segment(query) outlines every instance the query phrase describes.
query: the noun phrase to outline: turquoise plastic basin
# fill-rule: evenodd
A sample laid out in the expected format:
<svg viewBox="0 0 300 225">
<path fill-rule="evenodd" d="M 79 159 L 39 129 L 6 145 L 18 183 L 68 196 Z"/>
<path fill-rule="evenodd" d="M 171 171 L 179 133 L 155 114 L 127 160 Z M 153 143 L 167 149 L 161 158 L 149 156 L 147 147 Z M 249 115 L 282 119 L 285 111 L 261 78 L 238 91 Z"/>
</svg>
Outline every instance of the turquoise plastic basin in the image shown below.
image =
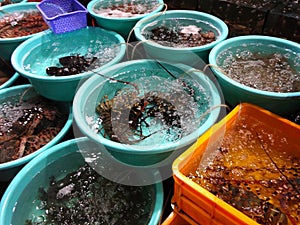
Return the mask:
<svg viewBox="0 0 300 225">
<path fill-rule="evenodd" d="M 90 142 L 87 138 L 79 138 L 66 141 L 54 146 L 36 157 L 25 166 L 17 175 L 9 185 L 2 198 L 0 205 L 0 225 L 6 225 L 10 224 L 14 225 L 21 224 L 25 224 L 25 220 L 32 217 L 32 213 L 36 213 L 36 215 L 42 215 L 46 212 L 36 210 L 35 206 L 40 186 L 41 188 L 48 188 L 52 175 L 54 178 L 61 179 L 71 172 L 75 171 L 86 162 L 79 151 L 84 150 L 83 146 L 90 148 L 95 147 L 95 144 Z M 149 193 L 144 193 L 152 197 L 151 211 L 147 225 L 157 225 L 161 219 L 164 198 L 163 193 L 163 186 L 161 181 L 150 185 Z M 152 176 L 156 176 L 154 173 Z M 100 199 L 94 199 L 98 201 Z"/>
<path fill-rule="evenodd" d="M 160 60 L 171 62 L 180 63 L 184 63 L 193 66 L 193 64 L 200 60 L 206 62 L 208 61 L 208 55 L 210 51 L 216 44 L 220 43 L 227 38 L 228 34 L 228 28 L 226 24 L 220 19 L 212 15 L 202 12 L 190 10 L 169 10 L 163 13 L 157 13 L 153 15 L 145 17 L 138 22 L 135 27 L 134 32 L 136 39 L 142 43 L 146 52 L 150 58 Z M 192 25 L 200 28 L 204 31 L 213 31 L 216 37 L 216 40 L 210 43 L 195 47 L 185 47 L 181 48 L 177 47 L 172 47 L 164 46 L 159 44 L 154 41 L 150 40 L 145 37 L 144 32 L 162 25 L 169 27 L 178 27 L 178 23 L 179 24 L 186 26 Z"/>
<path fill-rule="evenodd" d="M 73 105 L 74 115 L 74 119 L 80 131 L 92 140 L 103 145 L 106 150 L 122 163 L 137 166 L 153 166 L 170 165 L 177 155 L 186 149 L 206 130 L 216 122 L 220 112 L 220 108 L 209 111 L 204 120 L 200 122 L 194 127 L 192 132 L 178 140 L 173 142 L 170 141 L 165 143 L 156 140 L 151 143 L 135 144 L 123 144 L 109 139 L 103 135 L 95 132 L 91 123 L 96 123 L 98 116 L 95 109 L 99 102 L 107 95 L 109 99 L 114 96 L 116 91 L 120 90 L 127 85 L 113 81 L 111 86 L 109 80 L 98 75 L 95 75 L 87 80 L 79 89 L 74 98 Z M 141 82 L 142 90 L 146 92 L 150 90 L 156 90 L 159 85 L 161 89 L 171 84 L 166 81 L 165 85 L 161 80 L 153 78 L 154 74 L 162 79 L 172 79 L 172 77 L 158 65 L 156 61 L 150 60 L 135 60 L 121 63 L 101 71 L 101 74 L 121 80 L 129 82 Z M 202 99 L 204 94 L 209 101 L 203 103 L 203 110 L 210 109 L 221 104 L 221 97 L 214 83 L 206 76 L 200 72 L 192 70 L 194 69 L 183 64 L 174 65 L 165 63 L 165 66 L 174 73 L 185 74 L 182 78 L 187 82 L 194 82 L 198 89 L 195 90 L 195 99 Z M 147 86 L 146 82 L 140 80 L 149 79 L 150 87 Z M 199 114 L 206 113 L 201 111 Z M 91 121 L 87 119 L 91 117 Z"/>
<path fill-rule="evenodd" d="M 29 79 L 29 80 L 39 94 L 47 98 L 58 101 L 72 101 L 78 87 L 84 80 L 94 74 L 93 70 L 74 75 L 64 76 L 48 76 L 45 69 L 50 66 L 56 66 L 60 57 L 79 54 L 84 55 L 89 53 L 94 54 L 104 53 L 100 54 L 99 58 L 107 61 L 100 67 L 93 69 L 95 71 L 108 67 L 120 61 L 124 57 L 126 46 L 122 44 L 126 41 L 118 34 L 114 32 L 105 30 L 98 27 L 88 27 L 85 28 L 61 34 L 55 34 L 49 30 L 45 31 L 38 35 L 25 41 L 14 50 L 12 57 L 12 65 L 19 74 Z"/>
<path fill-rule="evenodd" d="M 69 114 L 68 118 L 65 124 L 59 133 L 49 142 L 41 148 L 34 152 L 28 155 L 15 160 L 4 163 L 0 163 L 0 181 L 10 181 L 17 173 L 23 166 L 39 154 L 45 151 L 52 146 L 60 142 L 67 133 L 71 127 L 73 114 L 71 105 L 68 103 L 58 103 L 57 105 L 62 112 Z M 7 98 L 16 96 L 16 101 L 24 92 L 26 97 L 26 98 L 31 97 L 38 96 L 32 85 L 27 84 L 25 85 L 20 85 L 7 88 L 0 90 L 0 102 L 5 102 Z"/>
<path fill-rule="evenodd" d="M 6 60 L 10 60 L 13 52 L 21 43 L 29 38 L 34 36 L 40 33 L 41 32 L 38 33 L 20 37 L 12 38 L 0 38 L 0 57 L 4 58 Z M 6 12 L 8 13 L 12 13 L 20 11 L 29 10 L 35 10 L 39 12 L 35 6 L 39 3 L 37 2 L 28 2 L 22 1 L 19 3 L 11 4 L 1 7 L 0 14 L 0 18 L 4 16 Z"/>
<path fill-rule="evenodd" d="M 300 44 L 287 40 L 275 37 L 256 35 L 247 35 L 245 36 L 241 36 L 228 39 L 215 46 L 210 53 L 209 58 L 209 63 L 213 65 L 212 69 L 219 82 L 223 92 L 224 96 L 226 102 L 233 107 L 242 102 L 246 102 L 258 105 L 274 113 L 284 116 L 290 115 L 300 109 L 300 92 L 293 92 L 283 93 L 259 90 L 239 83 L 230 78 L 218 69 L 223 63 L 228 54 L 232 54 L 234 55 L 244 50 L 266 54 L 278 53 L 290 55 L 289 62 L 296 70 L 300 75 Z"/>
<path fill-rule="evenodd" d="M 120 1 L 116 0 L 91 0 L 87 6 L 88 11 L 95 20 L 98 26 L 102 27 L 109 30 L 112 30 L 120 34 L 121 34 L 126 40 L 130 32 L 138 21 L 146 16 L 152 15 L 162 10 L 164 6 L 164 4 L 163 0 L 157 0 L 157 8 L 154 9 L 151 13 L 143 14 L 137 16 L 126 18 L 111 17 L 105 16 L 98 14 L 94 11 L 94 8 L 98 9 L 100 7 L 108 7 L 112 5 L 113 3 L 118 4 L 120 4 Z"/>
</svg>

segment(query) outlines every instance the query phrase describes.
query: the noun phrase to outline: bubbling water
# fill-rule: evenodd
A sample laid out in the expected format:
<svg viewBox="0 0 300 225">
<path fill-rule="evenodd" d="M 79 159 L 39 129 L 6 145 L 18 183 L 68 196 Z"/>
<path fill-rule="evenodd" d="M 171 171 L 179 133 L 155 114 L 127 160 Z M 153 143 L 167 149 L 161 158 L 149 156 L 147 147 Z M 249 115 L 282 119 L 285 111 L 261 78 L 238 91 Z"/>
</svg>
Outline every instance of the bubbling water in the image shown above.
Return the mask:
<svg viewBox="0 0 300 225">
<path fill-rule="evenodd" d="M 40 48 L 33 49 L 25 60 L 24 67 L 25 70 L 33 74 L 43 75 L 47 75 L 46 68 L 53 66 L 61 67 L 61 64 L 59 62 L 59 58 L 69 56 L 76 56 L 80 55 L 87 59 L 91 59 L 96 58 L 90 66 L 86 68 L 84 72 L 86 72 L 90 70 L 97 69 L 113 60 L 120 52 L 120 46 L 112 44 L 108 37 L 103 36 L 101 40 L 90 40 L 81 45 L 80 43 L 75 45 L 72 41 L 70 43 L 58 42 L 49 43 L 44 45 Z M 39 57 L 35 57 L 38 55 Z"/>
<path fill-rule="evenodd" d="M 111 113 L 107 110 L 103 110 L 105 101 L 100 102 L 101 108 L 99 114 L 101 119 L 95 121 L 100 123 L 98 132 L 102 132 L 102 136 L 115 136 L 117 141 L 123 143 L 134 143 L 140 145 L 153 145 L 153 143 L 158 143 L 163 144 L 175 142 L 197 130 L 206 120 L 207 116 L 201 117 L 210 107 L 209 90 L 205 90 L 200 84 L 190 78 L 169 80 L 162 77 L 154 75 L 150 77 L 143 77 L 133 82 L 138 86 L 138 92 L 132 87 L 127 87 L 117 91 L 113 97 L 106 102 L 111 104 Z M 94 130 L 95 126 L 90 122 L 96 119 L 87 118 L 87 121 Z"/>
<path fill-rule="evenodd" d="M 146 40 L 150 40 L 164 46 L 178 48 L 196 47 L 211 43 L 217 39 L 220 34 L 218 29 L 211 24 L 205 21 L 185 18 L 178 18 L 174 19 L 165 19 L 159 22 L 155 21 L 150 23 L 143 29 L 141 33 L 145 38 Z"/>
<path fill-rule="evenodd" d="M 258 52 L 254 52 L 247 50 L 243 50 L 235 54 L 228 51 L 221 68 L 227 76 L 240 83 L 249 87 L 264 91 L 284 93 L 291 92 L 300 92 L 300 71 L 296 69 L 296 65 L 290 62 L 292 57 L 296 57 L 296 56 L 289 54 L 274 53 L 270 54 L 266 54 Z"/>
<path fill-rule="evenodd" d="M 141 225 L 148 224 L 151 217 L 151 211 L 153 207 L 153 202 L 155 198 L 154 186 L 129 186 L 116 183 L 106 179 L 98 174 L 89 165 L 85 164 L 78 169 L 68 174 L 63 179 L 51 179 L 48 188 L 41 187 L 37 198 L 32 202 L 35 207 L 36 214 L 32 214 L 26 221 L 26 225 L 50 225 L 68 224 L 72 225 L 83 224 L 96 224 L 111 225 L 122 224 L 127 225 L 134 224 Z"/>
<path fill-rule="evenodd" d="M 62 129 L 67 119 L 67 115 L 61 112 L 54 102 L 47 100 L 40 96 L 30 98 L 25 101 L 21 101 L 21 96 L 12 96 L 0 101 L 0 163 L 3 163 L 18 159 L 36 151 L 51 141 Z"/>
<path fill-rule="evenodd" d="M 118 2 L 110 2 L 107 7 L 101 6 L 98 8 L 96 5 L 93 9 L 94 12 L 101 15 L 101 16 L 115 18 L 127 18 L 134 17 L 149 13 L 156 9 L 158 6 L 158 2 L 156 1 L 148 1 L 146 2 L 138 0 L 128 2 L 124 1 Z"/>
<path fill-rule="evenodd" d="M 224 136 L 214 138 L 214 142 L 219 142 L 217 146 L 213 146 L 214 157 L 210 158 L 210 164 L 202 169 L 201 160 L 198 168 L 190 171 L 189 178 L 204 188 L 250 217 L 260 224 L 270 225 L 271 224 L 299 224 L 299 220 L 300 208 L 299 209 L 300 196 L 299 192 L 300 188 L 299 178 L 300 174 L 299 154 L 297 155 L 299 148 L 292 138 L 289 139 L 284 132 L 278 128 L 264 124 L 258 120 L 249 116 L 240 115 L 232 127 L 226 130 Z M 272 214 L 276 211 L 276 217 Z"/>
</svg>

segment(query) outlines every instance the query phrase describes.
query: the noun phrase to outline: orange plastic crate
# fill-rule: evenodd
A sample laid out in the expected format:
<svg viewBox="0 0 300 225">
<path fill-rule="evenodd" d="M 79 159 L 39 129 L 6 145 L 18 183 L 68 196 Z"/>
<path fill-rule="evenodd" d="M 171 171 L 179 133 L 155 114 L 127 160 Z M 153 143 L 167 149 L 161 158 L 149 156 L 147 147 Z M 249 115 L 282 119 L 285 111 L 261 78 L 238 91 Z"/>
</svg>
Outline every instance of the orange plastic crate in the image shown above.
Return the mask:
<svg viewBox="0 0 300 225">
<path fill-rule="evenodd" d="M 163 225 L 189 225 L 192 224 L 188 222 L 182 217 L 177 213 L 176 212 L 172 212 L 166 219 L 162 224 Z"/>
<path fill-rule="evenodd" d="M 288 144 L 287 153 L 300 158 L 300 126 L 259 107 L 246 103 L 242 103 L 233 110 L 222 120 L 213 126 L 198 139 L 197 142 L 175 160 L 172 167 L 174 180 L 175 181 L 174 194 L 172 201 L 175 213 L 184 213 L 201 225 L 257 225 L 259 224 L 240 211 L 228 204 L 205 189 L 188 177 L 190 173 L 196 170 L 199 166 L 200 161 L 207 147 L 216 144 L 215 142 L 224 134 L 225 130 L 232 129 L 235 123 L 241 115 L 248 118 L 244 121 L 250 125 L 254 123 L 259 123 L 258 129 L 262 129 L 271 134 L 277 132 L 284 134 L 285 139 Z"/>
</svg>

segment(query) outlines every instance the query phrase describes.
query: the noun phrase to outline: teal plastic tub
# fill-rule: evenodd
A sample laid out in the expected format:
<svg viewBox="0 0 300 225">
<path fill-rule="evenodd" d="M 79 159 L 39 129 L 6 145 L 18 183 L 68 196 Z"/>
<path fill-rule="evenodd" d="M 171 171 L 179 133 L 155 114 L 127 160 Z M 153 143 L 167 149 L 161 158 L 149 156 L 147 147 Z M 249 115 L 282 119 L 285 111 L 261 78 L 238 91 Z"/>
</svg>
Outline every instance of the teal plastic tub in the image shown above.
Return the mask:
<svg viewBox="0 0 300 225">
<path fill-rule="evenodd" d="M 25 166 L 17 175 L 9 185 L 2 198 L 0 205 L 0 225 L 14 225 L 25 224 L 26 219 L 32 219 L 35 215 L 35 221 L 41 220 L 45 214 L 45 210 L 36 208 L 36 206 L 41 206 L 38 199 L 39 193 L 39 188 L 48 189 L 51 179 L 61 179 L 85 164 L 85 160 L 80 152 L 85 150 L 85 148 L 92 148 L 97 146 L 86 138 L 79 138 L 66 141 L 54 146 L 36 157 Z M 145 225 L 158 225 L 162 215 L 163 201 L 164 199 L 162 182 L 157 182 L 148 186 L 144 194 L 151 199 L 150 204 L 146 207 L 150 207 L 150 214 L 143 214 L 144 218 L 138 217 L 144 219 L 148 216 L 148 221 Z M 116 211 L 118 208 L 118 202 L 114 202 L 115 205 L 105 206 L 104 198 L 107 198 L 106 194 L 112 193 L 113 197 L 112 198 L 118 197 L 118 190 L 113 190 L 111 185 L 107 187 L 107 193 L 98 193 L 103 195 L 103 199 L 94 199 L 92 200 L 100 202 L 99 207 L 102 211 L 106 211 L 100 207 L 109 207 L 105 210 L 112 210 Z M 134 205 L 127 207 L 132 207 L 141 213 L 144 209 Z M 113 221 L 107 220 L 105 224 L 113 224 Z M 64 221 L 57 221 L 57 224 L 62 224 Z M 95 157 L 91 156 L 90 159 L 98 160 Z M 124 179 L 118 174 L 120 180 Z M 127 193 L 129 196 L 135 193 Z M 152 176 L 159 176 L 156 174 L 152 174 Z M 124 201 L 119 203 L 124 205 Z M 86 208 L 84 213 L 88 213 Z M 115 218 L 110 218 L 111 220 Z"/>
<path fill-rule="evenodd" d="M 58 143 L 63 139 L 70 129 L 72 124 L 72 120 L 73 114 L 71 105 L 68 103 L 57 103 L 57 106 L 61 112 L 68 114 L 68 117 L 64 125 L 58 134 L 52 140 L 42 147 L 36 151 L 30 154 L 15 160 L 3 163 L 0 163 L 0 181 L 10 181 L 17 173 L 23 166 L 39 154 L 45 151 L 52 146 Z M 7 88 L 0 90 L 0 102 L 2 103 L 7 101 L 7 98 L 13 98 L 17 102 L 20 98 L 27 99 L 33 97 L 38 96 L 32 85 L 27 84 L 25 85 L 20 85 Z"/>
<path fill-rule="evenodd" d="M 13 2 L 11 4 L 19 3 L 26 2 L 28 1 L 26 0 L 12 0 L 9 2 Z M 0 3 L 3 3 L 3 0 L 0 0 Z"/>
<path fill-rule="evenodd" d="M 109 30 L 112 30 L 120 34 L 126 39 L 127 39 L 129 34 L 134 27 L 135 25 L 138 21 L 146 16 L 152 15 L 162 10 L 164 6 L 164 4 L 163 0 L 155 0 L 147 1 L 150 3 L 156 2 L 157 6 L 154 8 L 152 12 L 144 14 L 136 15 L 137 16 L 122 18 L 124 17 L 114 17 L 103 15 L 98 14 L 95 10 L 98 10 L 99 8 L 112 7 L 112 6 L 124 3 L 128 3 L 128 1 L 108 0 L 91 0 L 87 6 L 87 9 L 90 14 L 95 20 L 98 26 L 102 27 Z M 143 1 L 135 1 L 137 2 L 141 2 L 141 4 L 146 4 L 147 2 Z"/>
<path fill-rule="evenodd" d="M 13 85 L 13 83 L 21 76 L 17 73 L 14 73 L 7 81 L 0 85 L 0 90 L 6 88 L 7 88 Z"/>
<path fill-rule="evenodd" d="M 9 61 L 13 52 L 16 48 L 19 45 L 26 40 L 40 33 L 41 32 L 38 33 L 20 37 L 10 38 L 0 38 L 0 56 L 4 59 Z M 37 10 L 35 11 L 39 12 L 37 8 L 36 9 L 37 2 L 29 2 L 21 1 L 20 3 L 14 4 L 4 5 L 6 6 L 1 7 L 0 14 L 0 20 L 5 14 L 6 13 L 14 13 L 20 11 Z"/>
<path fill-rule="evenodd" d="M 142 43 L 146 52 L 150 58 L 160 60 L 178 63 L 185 63 L 189 65 L 200 60 L 206 62 L 208 61 L 208 55 L 210 51 L 216 44 L 220 43 L 228 37 L 228 27 L 222 20 L 212 15 L 202 12 L 190 10 L 169 10 L 163 13 L 157 13 L 153 15 L 145 17 L 138 22 L 135 27 L 134 32 L 136 39 Z M 194 47 L 171 47 L 159 44 L 156 42 L 148 38 L 145 34 L 151 32 L 151 30 L 161 26 L 165 26 L 172 29 L 179 29 L 183 27 L 188 27 L 195 26 L 203 32 L 212 31 L 215 35 L 215 41 L 210 43 Z"/>
<path fill-rule="evenodd" d="M 261 90 L 244 85 L 232 79 L 225 74 L 220 69 L 225 62 L 225 59 L 229 56 L 235 56 L 240 54 L 244 51 L 248 51 L 254 53 L 267 54 L 265 55 L 279 53 L 283 55 L 287 55 L 289 63 L 297 72 L 300 78 L 300 44 L 287 40 L 275 37 L 256 35 L 247 35 L 245 36 L 241 36 L 228 39 L 215 46 L 210 53 L 209 58 L 209 62 L 214 73 L 218 80 L 224 95 L 225 100 L 232 108 L 242 102 L 246 102 L 258 105 L 274 113 L 284 116 L 290 115 L 300 109 L 300 91 L 292 92 L 274 92 Z M 242 77 L 248 74 L 241 74 Z"/>
<path fill-rule="evenodd" d="M 146 60 L 136 60 L 120 63 L 101 71 L 101 74 L 108 77 L 112 77 L 117 80 L 112 80 L 99 75 L 95 75 L 86 81 L 79 89 L 73 100 L 74 119 L 81 133 L 88 137 L 92 140 L 103 145 L 107 152 L 111 154 L 122 163 L 139 167 L 152 166 L 170 165 L 179 153 L 186 149 L 206 130 L 215 123 L 220 113 L 221 98 L 218 90 L 214 84 L 209 78 L 199 71 L 195 71 L 190 67 L 182 64 L 174 65 L 162 62 L 159 66 L 158 61 L 144 59 Z M 142 98 L 153 91 L 158 91 L 157 98 L 164 99 L 176 108 L 178 113 L 182 108 L 180 122 L 189 132 L 184 133 L 178 139 L 174 130 L 175 138 L 168 135 L 159 131 L 159 125 L 153 127 L 158 130 L 153 132 L 149 131 L 150 135 L 141 142 L 119 142 L 116 140 L 112 140 L 104 133 L 97 133 L 95 130 L 98 126 L 99 116 L 96 111 L 96 106 L 106 98 L 110 99 L 120 92 L 120 90 L 125 90 L 136 85 L 140 97 L 135 98 L 129 94 L 127 99 L 134 102 L 128 103 L 129 110 Z M 129 129 L 124 132 L 120 131 L 118 122 L 112 122 L 112 130 L 118 137 L 126 139 Z M 110 108 L 116 108 L 116 113 L 123 108 L 122 103 L 120 107 L 117 103 Z M 121 124 L 128 124 L 125 111 L 124 109 L 125 121 L 119 120 Z M 118 118 L 116 114 L 111 113 L 109 117 Z M 185 112 L 195 112 L 194 115 L 186 115 Z M 125 84 L 118 80 L 128 82 L 135 85 Z M 173 78 L 169 73 L 175 74 L 176 78 Z M 191 122 L 187 125 L 184 120 Z M 169 72 L 166 71 L 161 65 L 163 65 Z M 109 103 L 104 108 L 109 108 Z M 172 121 L 178 124 L 176 119 Z M 102 125 L 98 128 L 102 131 Z M 188 104 L 194 104 L 194 106 Z"/>
<path fill-rule="evenodd" d="M 122 44 L 126 41 L 118 34 L 114 32 L 105 30 L 98 27 L 88 27 L 85 28 L 61 34 L 55 34 L 49 30 L 42 33 L 26 41 L 16 48 L 12 56 L 12 64 L 16 71 L 21 75 L 29 80 L 39 94 L 45 97 L 54 100 L 71 102 L 80 83 L 95 73 L 93 71 L 98 71 L 119 62 L 124 57 L 126 46 Z M 59 65 L 59 58 L 72 55 L 80 55 L 84 56 L 88 54 L 93 56 L 97 56 L 101 63 L 101 66 L 89 70 L 89 68 L 84 72 L 73 75 L 55 76 L 51 76 L 46 73 L 46 67 L 55 66 Z"/>
</svg>

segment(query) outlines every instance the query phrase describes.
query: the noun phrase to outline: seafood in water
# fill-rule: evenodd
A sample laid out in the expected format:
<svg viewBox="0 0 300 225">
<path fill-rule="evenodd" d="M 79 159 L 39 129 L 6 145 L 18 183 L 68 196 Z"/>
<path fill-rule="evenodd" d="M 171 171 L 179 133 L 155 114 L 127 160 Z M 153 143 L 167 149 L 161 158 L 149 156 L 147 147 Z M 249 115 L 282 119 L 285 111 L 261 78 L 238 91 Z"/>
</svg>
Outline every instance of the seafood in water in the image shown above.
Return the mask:
<svg viewBox="0 0 300 225">
<path fill-rule="evenodd" d="M 133 2 L 114 4 L 116 5 L 112 5 L 109 7 L 105 7 L 95 8 L 93 9 L 95 13 L 99 14 L 105 17 L 120 18 L 127 18 L 134 17 L 152 12 L 158 6 L 156 2 L 151 3 L 151 1 L 143 2 L 145 1 L 131 1 Z"/>
<path fill-rule="evenodd" d="M 100 102 L 96 109 L 100 117 L 104 131 L 104 136 L 108 136 L 111 140 L 123 143 L 131 144 L 149 137 L 151 134 L 144 135 L 142 128 L 143 126 L 148 127 L 147 118 L 159 118 L 166 126 L 171 127 L 175 126 L 180 128 L 180 117 L 176 111 L 176 107 L 170 102 L 163 98 L 163 93 L 157 92 L 147 92 L 142 98 L 138 98 L 137 92 L 127 92 L 123 94 L 117 94 L 114 98 L 109 100 L 106 95 L 104 100 Z M 131 102 L 135 99 L 139 99 L 137 102 Z M 133 136 L 138 136 L 138 139 L 134 139 Z M 113 126 L 116 122 L 118 126 Z"/>
<path fill-rule="evenodd" d="M 209 31 L 205 32 L 195 26 L 185 27 L 179 28 L 181 29 L 175 28 L 169 28 L 165 26 L 159 26 L 152 29 L 149 35 L 149 38 L 154 41 L 162 45 L 170 47 L 176 47 L 180 48 L 185 47 L 195 47 L 200 46 L 211 43 L 212 42 L 216 40 L 216 36 L 213 31 Z M 193 30 L 197 30 L 194 33 Z M 192 29 L 189 28 L 192 27 Z"/>
<path fill-rule="evenodd" d="M 88 68 L 90 68 L 97 58 L 98 57 L 92 57 L 90 58 L 78 55 L 72 55 L 70 56 L 66 56 L 59 58 L 59 63 L 63 66 L 58 67 L 54 66 L 48 67 L 46 69 L 46 73 L 51 76 L 64 76 L 78 74 L 87 71 Z"/>
<path fill-rule="evenodd" d="M 49 101 L 41 97 L 33 98 L 23 102 L 13 104 L 10 102 L 2 103 L 0 114 L 0 163 L 3 163 L 18 159 L 31 153 L 39 149 L 53 139 L 57 135 L 64 125 L 68 116 L 62 113 Z"/>
<path fill-rule="evenodd" d="M 2 0 L 4 1 L 0 2 L 0 6 L 5 6 L 6 5 L 13 4 L 13 2 L 9 0 Z"/>
<path fill-rule="evenodd" d="M 18 11 L 14 13 L 7 13 L 0 17 L 0 38 L 12 38 L 25 36 L 37 33 L 42 31 L 48 29 L 48 25 L 47 24 L 43 19 L 42 15 L 41 14 L 38 10 L 30 10 L 28 11 Z"/>
<path fill-rule="evenodd" d="M 100 132 L 103 136 L 114 141 L 126 144 L 135 144 L 151 136 L 156 135 L 162 138 L 162 142 L 173 142 L 178 140 L 194 131 L 199 125 L 205 117 L 198 117 L 200 112 L 206 109 L 208 100 L 205 94 L 196 91 L 202 88 L 190 80 L 189 75 L 183 71 L 180 73 L 171 71 L 159 61 L 155 61 L 163 70 L 163 76 L 167 76 L 167 79 L 154 75 L 150 78 L 156 82 L 154 88 L 148 77 L 141 76 L 138 81 L 141 86 L 136 83 L 120 80 L 113 77 L 108 77 L 100 73 L 95 73 L 111 81 L 111 83 L 116 84 L 116 90 L 111 98 L 105 95 L 97 106 L 96 111 L 99 116 L 96 126 L 99 125 L 99 129 L 96 127 L 96 132 Z M 120 89 L 119 83 L 129 85 Z M 181 79 L 184 74 L 185 79 Z M 162 91 L 156 91 L 162 88 Z"/>
<path fill-rule="evenodd" d="M 296 155 L 286 154 L 288 150 L 287 141 L 275 132 L 283 132 L 275 130 L 272 134 L 264 128 L 257 122 L 252 121 L 249 117 L 245 118 L 241 117 L 235 124 L 234 129 L 227 129 L 222 140 L 216 140 L 217 146 L 211 146 L 215 151 L 214 158 L 210 160 L 209 165 L 194 172 L 191 171 L 188 177 L 201 186 L 221 199 L 228 203 L 260 224 L 265 225 L 296 225 L 300 223 L 300 168 L 299 159 Z M 296 148 L 295 152 L 299 152 L 296 145 L 292 148 Z"/>
<path fill-rule="evenodd" d="M 300 58 L 296 56 L 286 56 L 289 54 L 278 53 L 266 54 L 262 52 L 253 53 L 248 50 L 244 50 L 237 54 L 228 54 L 231 55 L 225 58 L 224 63 L 221 68 L 228 77 L 239 83 L 255 89 L 264 91 L 280 93 L 285 93 L 298 92 L 300 89 L 300 73 L 293 64 L 298 64 L 290 59 L 294 58 Z M 277 52 L 276 51 L 280 52 L 279 48 L 271 51 Z"/>
<path fill-rule="evenodd" d="M 255 181 L 249 180 L 228 179 L 228 174 L 230 174 L 232 170 L 245 172 L 246 168 L 229 168 L 220 165 L 218 166 L 211 166 L 206 170 L 207 176 L 201 176 L 202 181 L 201 182 L 204 187 L 216 196 L 233 206 L 250 217 L 260 224 L 267 225 L 275 225 L 279 224 L 284 225 L 289 225 L 288 220 L 294 221 L 293 219 L 289 214 L 288 208 L 285 206 L 280 208 L 271 203 L 269 198 L 261 197 L 262 189 L 258 186 L 263 186 L 266 188 L 276 185 L 275 189 L 282 190 L 282 186 L 287 184 L 281 181 L 282 177 L 277 180 L 273 180 L 269 182 L 262 180 Z M 287 196 L 282 196 L 282 207 Z M 291 196 L 297 196 L 297 194 L 292 191 Z M 190 178 L 198 181 L 199 178 L 191 177 Z M 255 171 L 250 170 L 249 173 L 253 173 Z M 290 223 L 294 225 L 298 223 Z"/>
<path fill-rule="evenodd" d="M 39 188 L 38 196 L 31 205 L 32 209 L 34 213 L 27 213 L 30 217 L 25 221 L 25 225 L 47 225 L 60 224 L 77 225 L 89 224 L 114 225 L 118 224 L 127 225 L 141 225 L 148 224 L 150 220 L 153 208 L 153 200 L 154 190 L 152 185 L 144 186 L 129 186 L 113 182 L 101 176 L 91 167 L 86 163 L 76 170 L 69 173 L 63 178 L 59 179 L 52 177 L 45 179 L 45 185 Z M 136 209 L 137 204 L 141 210 Z M 39 214 L 35 212 L 39 209 Z"/>
</svg>

